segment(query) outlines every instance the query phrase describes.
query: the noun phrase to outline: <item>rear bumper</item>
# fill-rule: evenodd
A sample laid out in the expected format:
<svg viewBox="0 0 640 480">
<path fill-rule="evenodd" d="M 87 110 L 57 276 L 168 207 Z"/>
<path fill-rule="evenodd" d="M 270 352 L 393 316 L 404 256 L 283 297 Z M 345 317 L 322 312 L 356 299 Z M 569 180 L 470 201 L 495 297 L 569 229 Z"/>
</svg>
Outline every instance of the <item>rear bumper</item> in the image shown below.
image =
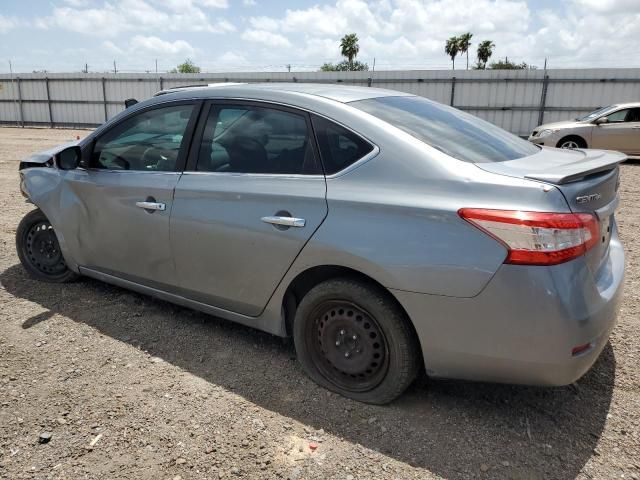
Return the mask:
<svg viewBox="0 0 640 480">
<path fill-rule="evenodd" d="M 392 291 L 412 319 L 420 340 L 427 373 L 431 376 L 483 381 L 551 386 L 564 385 L 574 382 L 589 370 L 605 346 L 616 321 L 624 275 L 624 252 L 616 234 L 611 240 L 606 258 L 596 273 L 592 272 L 582 258 L 552 267 L 503 265 L 480 294 L 472 298 L 458 298 Z M 590 342 L 590 348 L 581 354 L 572 355 L 572 348 Z"/>
</svg>

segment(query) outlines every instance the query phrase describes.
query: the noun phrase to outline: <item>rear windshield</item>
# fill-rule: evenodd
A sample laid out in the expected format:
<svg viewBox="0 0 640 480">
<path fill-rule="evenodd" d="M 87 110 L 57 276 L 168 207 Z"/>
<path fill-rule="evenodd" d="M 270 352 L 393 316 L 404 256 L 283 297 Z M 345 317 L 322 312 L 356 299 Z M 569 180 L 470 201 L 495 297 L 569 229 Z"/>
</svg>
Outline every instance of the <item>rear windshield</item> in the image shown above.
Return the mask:
<svg viewBox="0 0 640 480">
<path fill-rule="evenodd" d="M 429 145 L 459 160 L 475 163 L 497 162 L 511 160 L 535 154 L 539 151 L 538 147 L 490 123 L 456 109 L 416 96 L 391 96 L 362 100 L 348 103 L 350 105 L 377 117 L 401 129 Z"/>
</svg>

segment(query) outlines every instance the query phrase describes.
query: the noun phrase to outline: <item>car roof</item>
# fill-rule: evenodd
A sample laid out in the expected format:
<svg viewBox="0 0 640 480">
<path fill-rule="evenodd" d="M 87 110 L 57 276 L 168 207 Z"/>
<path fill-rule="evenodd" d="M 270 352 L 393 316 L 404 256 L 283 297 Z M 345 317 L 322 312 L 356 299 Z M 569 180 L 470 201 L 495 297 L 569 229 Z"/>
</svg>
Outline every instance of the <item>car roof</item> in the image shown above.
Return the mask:
<svg viewBox="0 0 640 480">
<path fill-rule="evenodd" d="M 617 108 L 633 108 L 640 107 L 640 102 L 629 102 L 625 103 L 619 103 L 612 105 L 612 107 Z"/>
<path fill-rule="evenodd" d="M 269 93 L 291 94 L 291 96 L 302 95 L 321 97 L 343 103 L 373 98 L 392 96 L 414 96 L 408 93 L 378 88 L 333 84 L 269 82 L 270 83 L 223 83 L 204 85 L 193 85 L 163 90 L 155 94 L 160 96 L 171 95 L 177 97 L 185 95 L 177 95 L 180 93 L 194 95 L 203 98 L 222 98 L 226 97 L 233 98 L 241 97 L 258 98 Z"/>
</svg>

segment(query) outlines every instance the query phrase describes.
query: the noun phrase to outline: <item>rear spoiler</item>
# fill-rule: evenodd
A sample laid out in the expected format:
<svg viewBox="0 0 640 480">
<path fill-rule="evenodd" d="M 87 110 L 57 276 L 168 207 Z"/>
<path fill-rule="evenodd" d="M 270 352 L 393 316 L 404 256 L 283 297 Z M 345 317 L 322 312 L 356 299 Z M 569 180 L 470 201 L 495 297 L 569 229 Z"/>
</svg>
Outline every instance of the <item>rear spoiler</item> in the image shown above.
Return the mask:
<svg viewBox="0 0 640 480">
<path fill-rule="evenodd" d="M 558 185 L 582 180 L 590 176 L 603 172 L 613 170 L 618 164 L 627 160 L 627 156 L 619 152 L 607 151 L 579 150 L 585 154 L 585 158 L 579 160 L 568 164 L 556 166 L 551 170 L 525 174 L 525 178 L 542 181 Z"/>
</svg>

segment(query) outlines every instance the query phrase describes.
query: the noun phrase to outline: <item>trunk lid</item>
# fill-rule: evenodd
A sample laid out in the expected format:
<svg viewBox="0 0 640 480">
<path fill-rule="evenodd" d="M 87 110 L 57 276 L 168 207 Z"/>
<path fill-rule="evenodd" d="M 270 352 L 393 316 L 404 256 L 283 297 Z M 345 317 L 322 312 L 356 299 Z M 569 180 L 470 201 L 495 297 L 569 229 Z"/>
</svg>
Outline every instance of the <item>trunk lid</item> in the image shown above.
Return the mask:
<svg viewBox="0 0 640 480">
<path fill-rule="evenodd" d="M 564 196 L 571 211 L 577 213 L 582 212 L 593 213 L 597 216 L 600 226 L 600 237 L 598 243 L 587 254 L 587 260 L 592 271 L 596 272 L 606 255 L 612 232 L 615 227 L 614 212 L 618 205 L 619 163 L 625 160 L 627 156 L 618 152 L 597 150 L 567 150 L 543 148 L 538 154 L 510 161 L 489 163 L 476 163 L 479 168 L 493 173 L 538 181 L 554 185 Z"/>
</svg>

